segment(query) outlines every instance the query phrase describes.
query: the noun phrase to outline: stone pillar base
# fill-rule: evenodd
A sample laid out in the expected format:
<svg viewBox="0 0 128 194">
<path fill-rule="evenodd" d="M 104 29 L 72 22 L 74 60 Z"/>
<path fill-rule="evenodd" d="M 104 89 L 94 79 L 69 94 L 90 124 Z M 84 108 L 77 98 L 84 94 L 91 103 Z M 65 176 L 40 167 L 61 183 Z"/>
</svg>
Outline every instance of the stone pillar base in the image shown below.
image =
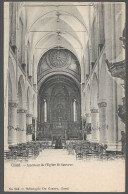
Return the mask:
<svg viewBox="0 0 128 194">
<path fill-rule="evenodd" d="M 99 104 L 98 102 L 99 110 L 99 133 L 100 131 L 99 136 L 100 142 L 105 144 L 107 141 L 107 128 L 106 119 L 106 115 L 107 103 L 105 102 L 100 102 Z"/>
<path fill-rule="evenodd" d="M 108 143 L 107 139 L 103 139 L 105 140 L 99 140 L 99 143 L 104 144 L 108 144 Z"/>
<path fill-rule="evenodd" d="M 17 112 L 17 142 L 20 143 L 25 143 L 26 141 L 26 110 L 22 109 L 18 109 Z"/>
<path fill-rule="evenodd" d="M 122 147 L 121 143 L 107 143 L 107 151 L 122 151 Z"/>
<path fill-rule="evenodd" d="M 8 134 L 8 144 L 9 144 L 13 145 L 17 143 L 17 133 L 15 129 L 9 129 Z"/>
<path fill-rule="evenodd" d="M 99 140 L 99 132 L 98 127 L 99 113 L 98 109 L 94 108 L 92 109 L 91 110 L 91 126 L 92 140 L 90 141 L 94 142 L 98 142 Z"/>
<path fill-rule="evenodd" d="M 98 143 L 99 143 L 99 140 L 97 139 L 92 139 L 91 142 Z"/>
<path fill-rule="evenodd" d="M 91 138 L 91 134 L 87 134 L 87 140 L 90 141 L 91 141 L 92 137 Z"/>
<path fill-rule="evenodd" d="M 22 131 L 20 130 L 18 131 L 17 132 L 17 142 L 20 143 L 26 143 L 26 131 Z"/>
<path fill-rule="evenodd" d="M 32 141 L 32 134 L 27 134 L 26 137 L 26 142 L 28 142 Z"/>
<path fill-rule="evenodd" d="M 17 142 L 17 132 L 15 128 L 16 128 L 17 116 L 17 106 L 18 106 L 17 102 L 12 102 L 12 101 L 8 103 L 8 108 L 9 106 L 8 113 L 8 144 L 16 144 Z"/>
<path fill-rule="evenodd" d="M 93 136 L 91 141 L 94 142 L 99 142 L 99 130 L 97 129 L 93 131 Z"/>
</svg>

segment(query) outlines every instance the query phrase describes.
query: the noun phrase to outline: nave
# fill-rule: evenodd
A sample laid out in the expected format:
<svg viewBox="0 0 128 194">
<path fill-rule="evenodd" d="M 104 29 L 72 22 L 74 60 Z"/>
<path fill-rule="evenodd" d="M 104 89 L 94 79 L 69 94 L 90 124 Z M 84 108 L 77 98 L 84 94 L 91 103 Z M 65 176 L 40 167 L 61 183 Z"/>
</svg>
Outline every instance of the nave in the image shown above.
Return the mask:
<svg viewBox="0 0 128 194">
<path fill-rule="evenodd" d="M 57 139 L 60 138 L 62 142 L 65 142 L 65 149 L 75 152 L 74 157 L 82 158 L 93 155 L 97 153 L 97 157 L 102 157 L 104 151 L 107 157 L 112 154 L 125 156 L 126 150 L 126 130 L 125 125 L 126 121 L 125 94 L 125 29 L 125 3 L 85 2 L 57 2 L 54 4 L 51 2 L 10 2 L 5 5 L 6 21 L 5 30 L 5 37 L 4 44 L 5 46 L 4 71 L 4 142 L 5 158 L 22 158 L 39 154 L 39 147 L 47 142 L 51 144 L 56 144 L 55 148 L 63 148 Z"/>
<path fill-rule="evenodd" d="M 125 53 L 126 35 L 125 2 L 49 2 L 44 1 L 26 2 L 5 2 L 4 5 L 4 162 L 4 177 L 5 191 L 34 191 L 38 192 L 44 191 L 99 192 L 125 192 L 125 169 L 126 147 L 126 99 L 125 95 L 126 81 L 126 68 Z"/>
</svg>

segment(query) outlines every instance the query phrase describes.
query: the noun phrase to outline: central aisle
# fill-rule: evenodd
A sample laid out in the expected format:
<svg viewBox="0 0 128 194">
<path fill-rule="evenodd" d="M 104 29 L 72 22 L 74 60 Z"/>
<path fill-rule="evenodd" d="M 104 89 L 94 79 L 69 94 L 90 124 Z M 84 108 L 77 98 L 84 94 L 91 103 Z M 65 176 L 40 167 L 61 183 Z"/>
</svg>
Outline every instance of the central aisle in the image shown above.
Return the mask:
<svg viewBox="0 0 128 194">
<path fill-rule="evenodd" d="M 46 149 L 42 150 L 42 151 L 37 158 L 32 161 L 37 162 L 52 162 L 50 163 L 55 162 L 63 162 L 74 163 L 76 161 L 76 157 L 75 153 L 71 155 L 69 155 L 67 150 L 65 149 Z M 28 161 L 30 162 L 33 160 L 29 161 L 31 160 Z"/>
</svg>

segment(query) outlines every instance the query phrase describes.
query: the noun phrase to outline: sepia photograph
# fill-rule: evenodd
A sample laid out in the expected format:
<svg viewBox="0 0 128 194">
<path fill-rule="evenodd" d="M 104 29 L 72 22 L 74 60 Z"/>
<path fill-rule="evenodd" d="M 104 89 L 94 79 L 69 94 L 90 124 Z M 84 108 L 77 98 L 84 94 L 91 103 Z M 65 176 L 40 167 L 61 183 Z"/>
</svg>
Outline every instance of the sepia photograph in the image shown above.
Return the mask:
<svg viewBox="0 0 128 194">
<path fill-rule="evenodd" d="M 124 2 L 62 2 L 45 1 L 37 2 L 23 1 L 15 2 L 12 1 L 8 2 L 4 2 L 4 192 L 125 192 L 126 132 L 126 100 L 125 96 L 126 84 L 126 62 L 125 58 L 126 42 L 126 6 Z"/>
</svg>

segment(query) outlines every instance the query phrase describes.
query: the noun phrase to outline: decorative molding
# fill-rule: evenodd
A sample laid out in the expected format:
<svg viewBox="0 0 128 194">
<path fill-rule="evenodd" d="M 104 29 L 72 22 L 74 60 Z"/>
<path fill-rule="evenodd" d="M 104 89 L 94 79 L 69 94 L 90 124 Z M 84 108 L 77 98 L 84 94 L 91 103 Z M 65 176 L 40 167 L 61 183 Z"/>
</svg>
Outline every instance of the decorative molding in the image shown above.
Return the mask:
<svg viewBox="0 0 128 194">
<path fill-rule="evenodd" d="M 28 111 L 24 109 L 19 109 L 18 108 L 17 113 L 26 113 Z"/>
<path fill-rule="evenodd" d="M 90 110 L 92 114 L 93 113 L 98 113 L 98 109 L 96 109 L 94 108 Z"/>
<path fill-rule="evenodd" d="M 24 128 L 22 129 L 17 126 L 15 129 L 17 131 L 24 131 Z"/>
<path fill-rule="evenodd" d="M 68 60 L 67 53 L 66 51 L 59 49 L 61 50 L 53 49 L 55 50 L 51 50 L 51 52 L 49 54 L 49 59 L 52 66 L 56 68 L 60 68 L 66 66 Z"/>
<path fill-rule="evenodd" d="M 14 129 L 15 131 L 15 128 L 13 126 L 9 125 L 8 128 L 9 130 Z"/>
<path fill-rule="evenodd" d="M 90 113 L 87 113 L 85 114 L 87 118 L 88 117 L 90 116 Z"/>
<path fill-rule="evenodd" d="M 9 107 L 16 108 L 17 108 L 18 104 L 19 103 L 13 102 L 9 102 L 8 105 L 9 103 Z"/>
<path fill-rule="evenodd" d="M 26 114 L 26 117 L 32 117 L 34 115 L 32 114 Z"/>
<path fill-rule="evenodd" d="M 25 130 L 18 127 L 18 125 L 15 129 L 14 127 L 9 125 L 8 128 L 10 130 L 23 131 Z"/>
<path fill-rule="evenodd" d="M 99 103 L 98 104 L 99 108 L 103 107 L 107 107 L 107 103 L 105 102 L 101 102 Z"/>
<path fill-rule="evenodd" d="M 110 72 L 112 77 L 115 77 L 120 78 L 124 80 L 126 79 L 126 64 L 125 60 L 114 63 L 110 63 L 107 59 L 105 60 L 108 67 L 108 69 Z"/>
</svg>

